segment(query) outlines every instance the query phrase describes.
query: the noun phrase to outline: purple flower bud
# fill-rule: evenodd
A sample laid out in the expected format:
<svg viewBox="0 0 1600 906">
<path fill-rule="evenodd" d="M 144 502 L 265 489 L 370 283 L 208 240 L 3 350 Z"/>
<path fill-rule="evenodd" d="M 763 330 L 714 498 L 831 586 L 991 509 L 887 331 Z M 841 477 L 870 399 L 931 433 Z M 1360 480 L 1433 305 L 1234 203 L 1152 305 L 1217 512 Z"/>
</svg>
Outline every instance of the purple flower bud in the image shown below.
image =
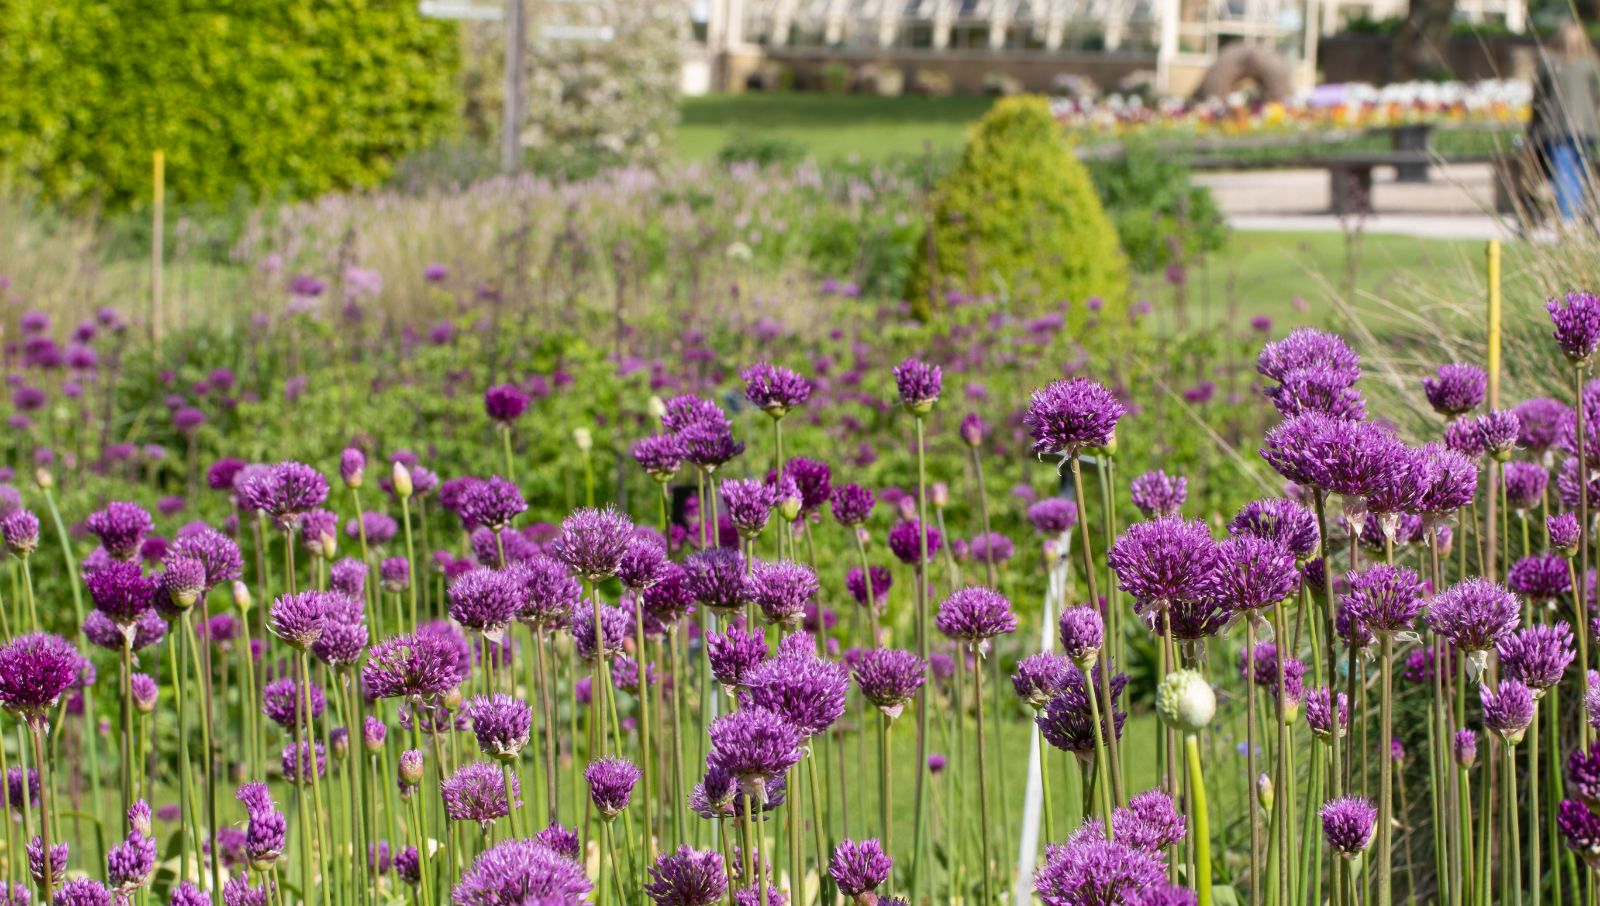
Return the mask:
<svg viewBox="0 0 1600 906">
<path fill-rule="evenodd" d="M 1187 493 L 1187 479 L 1181 476 L 1170 477 L 1158 469 L 1143 474 L 1133 480 L 1130 486 L 1131 499 L 1137 508 L 1148 518 L 1179 515 Z"/>
<path fill-rule="evenodd" d="M 942 388 L 942 373 L 938 366 L 927 364 L 915 358 L 907 358 L 893 370 L 901 404 L 909 411 L 916 415 L 924 415 L 930 412 L 939 398 Z"/>
<path fill-rule="evenodd" d="M 609 821 L 621 814 L 630 803 L 632 791 L 642 776 L 638 767 L 628 760 L 621 758 L 603 758 L 591 762 L 586 769 L 584 775 L 592 801 L 604 820 Z"/>
<path fill-rule="evenodd" d="M 869 839 L 858 842 L 846 838 L 834 850 L 828 869 L 829 873 L 845 896 L 855 898 L 874 891 L 888 879 L 894 862 L 883 850 L 877 839 Z"/>
<path fill-rule="evenodd" d="M 657 906 L 713 906 L 723 899 L 727 891 L 726 873 L 722 856 L 714 850 L 701 851 L 682 845 L 675 852 L 663 853 L 658 857 L 655 865 L 649 868 L 650 881 L 644 887 L 645 892 Z"/>
<path fill-rule="evenodd" d="M 1456 731 L 1452 740 L 1452 754 L 1455 762 L 1459 767 L 1470 768 L 1476 759 L 1477 747 L 1477 735 L 1475 731 L 1468 729 Z"/>
<path fill-rule="evenodd" d="M 1362 797 L 1347 797 L 1328 802 L 1319 812 L 1325 836 L 1331 848 L 1349 858 L 1365 850 L 1371 842 L 1375 828 L 1377 813 L 1375 807 Z"/>
<path fill-rule="evenodd" d="M 1567 294 L 1563 300 L 1551 299 L 1547 301 L 1546 307 L 1554 326 L 1554 336 L 1559 346 L 1569 361 L 1581 365 L 1587 364 L 1600 344 L 1600 299 L 1586 292 L 1576 291 Z"/>
</svg>

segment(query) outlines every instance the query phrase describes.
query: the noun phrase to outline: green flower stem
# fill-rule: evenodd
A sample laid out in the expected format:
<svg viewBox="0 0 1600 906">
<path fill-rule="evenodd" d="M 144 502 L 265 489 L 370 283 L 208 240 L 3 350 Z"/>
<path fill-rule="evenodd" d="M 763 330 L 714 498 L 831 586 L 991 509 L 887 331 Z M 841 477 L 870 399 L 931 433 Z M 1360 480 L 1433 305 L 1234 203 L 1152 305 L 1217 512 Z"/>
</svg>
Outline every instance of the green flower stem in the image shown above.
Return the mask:
<svg viewBox="0 0 1600 906">
<path fill-rule="evenodd" d="M 1079 516 L 1078 521 L 1081 551 L 1085 567 L 1084 575 L 1088 591 L 1088 602 L 1098 602 L 1099 598 L 1089 529 L 1086 518 L 1086 498 L 1083 488 L 1079 457 L 1075 454 L 1068 459 L 1073 480 L 1075 500 Z M 1120 781 L 1115 766 L 1120 758 L 1115 732 L 1104 741 L 1109 750 L 1109 762 L 1114 768 L 1104 774 L 1112 788 L 1112 797 L 1115 802 L 1123 801 Z M 1099 684 L 1102 707 L 1109 713 L 1114 707 L 1110 692 L 1109 677 L 1112 663 L 1109 658 L 1107 668 L 1101 672 Z M 1093 678 L 1086 674 L 1085 679 L 1088 684 L 1094 684 Z M 1167 669 L 1177 669 L 1175 659 Z M 1166 633 L 1170 648 L 1170 628 Z M 1094 699 L 1095 695 L 1091 694 L 1087 698 Z M 1106 818 L 1109 826 L 1109 810 Z"/>
<path fill-rule="evenodd" d="M 190 647 L 190 656 L 199 672 L 202 742 L 204 754 L 202 763 L 206 778 L 206 801 L 208 828 L 211 849 L 212 889 L 219 892 L 222 888 L 218 836 L 216 797 L 217 778 L 214 767 L 214 734 L 209 648 L 200 650 L 189 611 L 185 613 L 183 619 L 186 642 Z M 202 609 L 202 619 L 209 619 L 206 611 Z M 201 607 L 206 607 L 202 598 Z"/>
<path fill-rule="evenodd" d="M 425 574 L 419 570 L 419 565 L 416 557 L 409 501 L 409 496 L 401 496 L 402 522 L 406 548 L 406 555 L 410 571 L 410 580 L 407 584 L 409 596 L 409 624 L 408 631 L 414 632 L 419 624 L 418 617 L 418 585 L 425 580 Z M 292 547 L 292 536 L 288 541 Z"/>
<path fill-rule="evenodd" d="M 1274 633 L 1277 640 L 1277 703 L 1273 710 L 1277 732 L 1277 781 L 1275 801 L 1279 839 L 1276 869 L 1278 876 L 1277 896 L 1280 906 L 1291 906 L 1291 886 L 1293 876 L 1287 861 L 1293 848 L 1294 802 L 1293 742 L 1291 722 L 1288 718 L 1287 707 L 1288 697 L 1285 658 L 1293 654 L 1287 632 L 1282 600 L 1274 603 L 1272 614 Z"/>
<path fill-rule="evenodd" d="M 1199 906 L 1212 906 L 1213 901 L 1209 819 L 1207 805 L 1206 789 L 1204 783 L 1197 735 L 1185 734 L 1184 740 L 1190 783 L 1189 791 L 1192 804 L 1192 829 L 1196 850 L 1196 874 L 1194 884 Z"/>
<path fill-rule="evenodd" d="M 1541 842 L 1540 813 L 1541 809 L 1539 775 L 1541 766 L 1539 761 L 1540 743 L 1539 734 L 1541 710 L 1536 704 L 1527 740 L 1528 787 L 1526 801 L 1528 816 L 1529 839 L 1528 844 L 1529 890 L 1531 906 L 1541 906 L 1543 881 Z M 1556 874 L 1556 885 L 1559 890 L 1559 874 Z M 1515 773 L 1513 764 L 1508 773 Z M 1558 713 L 1552 710 L 1551 715 Z"/>
<path fill-rule="evenodd" d="M 1246 677 L 1246 747 L 1244 795 L 1247 801 L 1249 848 L 1247 861 L 1250 881 L 1249 904 L 1257 906 L 1261 903 L 1262 879 L 1260 860 L 1261 842 L 1260 818 L 1258 812 L 1260 806 L 1255 788 L 1257 775 L 1256 754 L 1256 730 L 1258 710 L 1254 664 L 1256 640 L 1253 614 L 1247 614 L 1243 619 L 1245 634 L 1244 655 L 1249 673 Z"/>
<path fill-rule="evenodd" d="M 914 795 L 914 853 L 912 877 L 913 899 L 918 901 L 930 880 L 933 869 L 928 848 L 927 821 L 927 732 L 929 691 L 925 685 L 917 697 L 917 736 Z M 921 415 L 914 417 L 918 479 L 918 560 L 914 571 L 918 652 L 924 663 L 928 661 L 930 650 L 929 628 L 930 618 L 925 576 L 928 561 L 927 544 L 927 488 L 924 421 Z M 871 600 L 870 572 L 863 576 Z"/>
<path fill-rule="evenodd" d="M 47 779 L 50 773 L 48 764 L 44 756 L 44 727 L 41 721 L 29 721 L 31 731 L 34 759 L 40 778 L 40 819 L 39 824 L 42 850 L 47 856 L 42 860 L 41 903 L 52 903 L 54 894 L 54 880 L 51 860 L 47 855 L 51 852 L 50 785 Z"/>
<path fill-rule="evenodd" d="M 1515 761 L 1515 745 L 1503 745 L 1504 755 L 1502 777 L 1503 813 L 1502 822 L 1507 848 L 1502 854 L 1502 903 L 1521 906 L 1523 898 L 1521 867 L 1520 822 L 1518 817 L 1517 776 Z"/>
<path fill-rule="evenodd" d="M 1107 735 L 1097 695 L 1090 694 L 1085 696 L 1090 705 L 1091 719 L 1094 730 L 1095 785 L 1099 801 L 1098 808 L 1103 825 L 1103 830 L 1109 841 L 1112 835 L 1113 800 L 1110 785 L 1107 748 L 1104 740 Z M 1087 662 L 1080 666 L 1080 671 L 1087 675 L 1093 673 L 1093 662 Z"/>
<path fill-rule="evenodd" d="M 829 825 L 823 820 L 821 806 L 825 791 L 819 782 L 817 768 L 817 746 L 823 737 L 819 737 L 813 744 L 811 752 L 805 758 L 810 787 L 810 804 L 816 860 L 822 903 L 830 902 L 835 898 L 831 889 L 833 882 L 826 869 L 827 862 L 831 848 L 831 834 L 828 829 Z M 800 889 L 804 888 L 802 877 Z"/>
<path fill-rule="evenodd" d="M 1307 901 L 1308 896 L 1314 896 L 1320 901 L 1322 857 L 1321 838 L 1317 831 L 1317 810 L 1314 805 L 1322 800 L 1321 793 L 1325 778 L 1325 744 L 1314 740 L 1312 744 L 1310 768 L 1308 779 L 1309 788 L 1306 798 L 1308 805 L 1302 820 L 1300 858 L 1294 902 L 1300 904 Z"/>
<path fill-rule="evenodd" d="M 506 472 L 506 479 L 514 483 L 516 481 L 512 448 L 510 425 L 500 425 L 497 432 L 501 435 L 503 460 Z"/>
<path fill-rule="evenodd" d="M 885 852 L 892 852 L 893 829 L 891 808 L 892 774 L 890 767 L 890 732 L 894 720 L 889 714 L 880 712 L 880 718 L 878 722 L 879 814 L 880 834 Z"/>
<path fill-rule="evenodd" d="M 634 606 L 634 623 L 638 677 L 637 719 L 640 735 L 640 759 L 642 771 L 643 794 L 642 799 L 645 846 L 647 865 L 654 865 L 656 857 L 654 814 L 655 762 L 652 756 L 652 743 L 649 708 L 645 706 L 649 692 L 646 676 L 647 659 L 642 606 Z"/>
<path fill-rule="evenodd" d="M 1393 734 L 1393 695 L 1392 682 L 1394 633 L 1380 632 L 1380 745 L 1377 758 L 1379 762 L 1378 863 L 1375 878 L 1379 906 L 1389 906 L 1392 902 L 1393 798 L 1393 760 L 1391 753 Z"/>
<path fill-rule="evenodd" d="M 685 791 L 689 788 L 684 772 L 683 747 L 684 741 L 681 694 L 684 678 L 677 625 L 669 627 L 666 643 L 671 663 L 672 691 L 670 703 L 674 732 L 673 745 L 671 749 L 672 770 L 675 780 L 676 806 L 673 810 L 676 820 L 677 840 L 686 842 L 689 838 L 686 825 Z"/>
</svg>

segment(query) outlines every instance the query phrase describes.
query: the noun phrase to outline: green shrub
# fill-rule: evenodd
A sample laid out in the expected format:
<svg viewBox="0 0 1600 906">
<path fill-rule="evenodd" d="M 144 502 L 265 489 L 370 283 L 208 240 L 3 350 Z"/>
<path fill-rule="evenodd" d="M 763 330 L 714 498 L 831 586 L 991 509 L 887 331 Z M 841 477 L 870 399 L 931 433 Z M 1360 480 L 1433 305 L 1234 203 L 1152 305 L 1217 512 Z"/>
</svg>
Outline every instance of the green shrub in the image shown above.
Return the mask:
<svg viewBox="0 0 1600 906">
<path fill-rule="evenodd" d="M 1190 171 L 1181 156 L 1164 153 L 1151 143 L 1129 141 L 1122 157 L 1091 164 L 1091 172 L 1102 201 L 1115 224 L 1122 245 L 1134 269 L 1148 272 L 1165 266 L 1172 257 L 1172 242 L 1180 243 L 1186 255 L 1219 250 L 1226 239 L 1226 226 L 1209 188 L 1192 183 Z"/>
<path fill-rule="evenodd" d="M 459 53 L 454 25 L 420 18 L 413 0 L 0 0 L 0 171 L 0 182 L 63 201 L 123 207 L 150 196 L 152 150 L 164 149 L 172 200 L 228 201 L 242 188 L 251 196 L 304 196 L 381 181 L 400 154 L 438 139 L 452 121 L 457 105 L 454 73 Z"/>
<path fill-rule="evenodd" d="M 1125 304 L 1128 285 L 1127 261 L 1088 174 L 1069 149 L 1043 97 L 1027 96 L 999 100 L 977 125 L 957 168 L 936 188 L 932 273 L 925 253 L 919 253 L 907 286 L 906 295 L 921 318 L 934 314 L 929 296 L 956 290 L 971 294 L 1002 293 L 1016 306 L 1040 308 L 1065 300 L 1072 302 L 1075 326 L 1085 316 L 1084 300 L 1098 295 L 1111 313 Z"/>
<path fill-rule="evenodd" d="M 717 152 L 718 162 L 724 166 L 735 163 L 754 163 L 762 166 L 777 165 L 793 165 L 805 159 L 807 152 L 805 146 L 796 140 L 778 135 L 744 131 L 734 133 Z"/>
</svg>

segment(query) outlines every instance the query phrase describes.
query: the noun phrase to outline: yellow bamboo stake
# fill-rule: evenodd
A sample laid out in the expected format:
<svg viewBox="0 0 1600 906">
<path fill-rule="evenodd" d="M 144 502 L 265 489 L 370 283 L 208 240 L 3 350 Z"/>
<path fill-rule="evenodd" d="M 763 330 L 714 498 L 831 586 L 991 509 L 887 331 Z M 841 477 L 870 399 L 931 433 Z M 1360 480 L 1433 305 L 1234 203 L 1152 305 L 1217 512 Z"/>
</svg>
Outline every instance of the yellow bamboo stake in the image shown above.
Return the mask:
<svg viewBox="0 0 1600 906">
<path fill-rule="evenodd" d="M 152 343 L 158 353 L 160 349 L 163 288 L 164 231 L 164 152 L 157 148 L 152 155 L 153 194 L 151 267 L 150 331 Z"/>
<path fill-rule="evenodd" d="M 1499 240 L 1490 240 L 1486 246 L 1488 305 L 1487 343 L 1488 401 L 1490 409 L 1498 409 L 1500 398 L 1501 343 L 1501 245 Z"/>
</svg>

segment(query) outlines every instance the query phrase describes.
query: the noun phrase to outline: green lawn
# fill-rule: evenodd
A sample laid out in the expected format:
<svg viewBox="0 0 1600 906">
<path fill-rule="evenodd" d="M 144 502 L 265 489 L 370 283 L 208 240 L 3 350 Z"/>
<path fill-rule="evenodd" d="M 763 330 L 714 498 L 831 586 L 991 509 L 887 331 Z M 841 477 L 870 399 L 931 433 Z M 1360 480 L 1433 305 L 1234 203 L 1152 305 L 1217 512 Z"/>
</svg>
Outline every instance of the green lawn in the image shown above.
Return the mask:
<svg viewBox="0 0 1600 906">
<path fill-rule="evenodd" d="M 805 94 L 717 95 L 683 99 L 676 141 L 678 155 L 685 160 L 708 160 L 734 136 L 788 140 L 800 144 L 818 160 L 873 159 L 922 153 L 925 142 L 931 142 L 936 152 L 958 151 L 964 143 L 968 125 L 989 108 L 992 98 L 964 96 L 941 98 Z"/>
</svg>

